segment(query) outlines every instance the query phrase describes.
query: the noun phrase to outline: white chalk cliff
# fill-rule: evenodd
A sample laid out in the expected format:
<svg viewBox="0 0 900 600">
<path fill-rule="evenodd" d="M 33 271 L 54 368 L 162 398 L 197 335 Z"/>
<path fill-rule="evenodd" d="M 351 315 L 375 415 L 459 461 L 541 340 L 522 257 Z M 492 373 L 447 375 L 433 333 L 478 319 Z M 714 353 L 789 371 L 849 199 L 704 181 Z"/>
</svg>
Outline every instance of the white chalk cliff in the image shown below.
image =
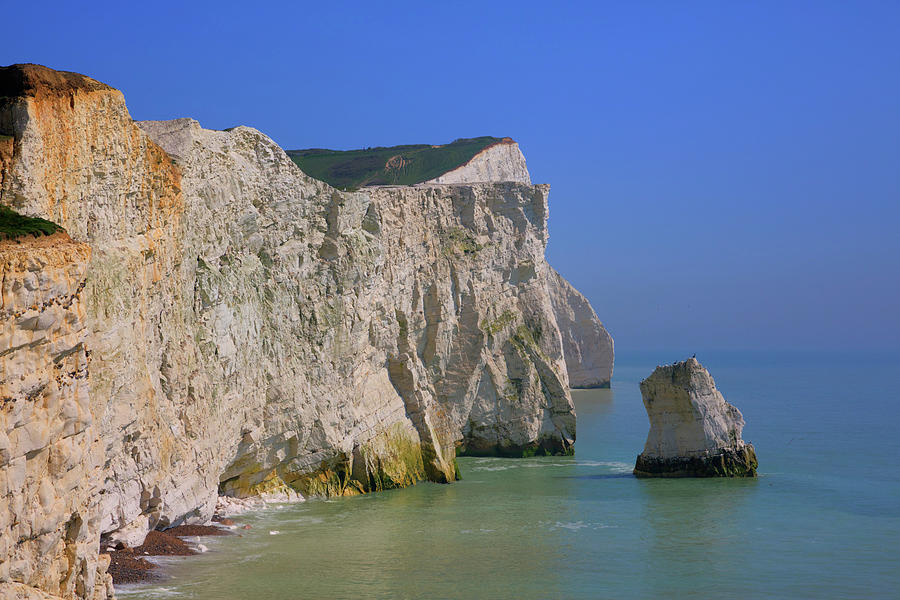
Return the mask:
<svg viewBox="0 0 900 600">
<path fill-rule="evenodd" d="M 562 338 L 563 347 L 570 387 L 575 388 L 610 388 L 614 362 L 614 345 L 612 336 L 606 330 L 587 299 L 557 272 L 551 268 L 551 274 L 548 284 L 552 304 Z"/>
<path fill-rule="evenodd" d="M 293 491 L 308 495 L 344 495 L 457 478 L 455 454 L 572 453 L 576 418 L 569 391 L 570 373 L 589 385 L 607 383 L 612 369 L 612 342 L 588 304 L 546 263 L 548 185 L 531 185 L 524 165 L 478 166 L 477 182 L 387 187 L 344 193 L 305 175 L 271 139 L 251 128 L 208 131 L 192 120 L 133 123 L 120 92 L 88 78 L 35 66 L 0 68 L 0 133 L 12 142 L 0 150 L 0 204 L 62 224 L 70 236 L 53 252 L 33 241 L 0 246 L 3 289 L 0 358 L 0 597 L 106 598 L 111 592 L 100 537 L 138 543 L 150 529 L 209 520 L 218 494 L 246 496 Z"/>
<path fill-rule="evenodd" d="M 466 163 L 425 183 L 446 184 L 478 183 L 489 182 L 515 182 L 530 185 L 531 181 L 529 172 L 523 155 L 517 143 L 507 137 L 501 141 L 490 145 L 481 151 Z"/>
<path fill-rule="evenodd" d="M 683 362 L 657 367 L 653 374 L 641 382 L 640 389 L 650 423 L 650 429 L 644 450 L 637 458 L 634 474 L 645 477 L 732 476 L 755 476 L 757 462 L 754 447 L 741 438 L 744 422 L 743 416 L 736 407 L 726 402 L 709 373 L 694 357 Z"/>
</svg>

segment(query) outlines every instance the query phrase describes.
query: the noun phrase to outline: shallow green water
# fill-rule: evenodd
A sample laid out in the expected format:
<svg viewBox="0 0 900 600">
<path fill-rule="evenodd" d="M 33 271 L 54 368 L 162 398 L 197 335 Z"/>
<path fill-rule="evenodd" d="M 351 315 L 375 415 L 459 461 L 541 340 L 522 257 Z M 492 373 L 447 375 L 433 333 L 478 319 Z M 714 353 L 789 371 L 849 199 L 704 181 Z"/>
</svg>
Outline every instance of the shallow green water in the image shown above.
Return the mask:
<svg viewBox="0 0 900 600">
<path fill-rule="evenodd" d="M 741 409 L 748 423 L 744 437 L 756 445 L 762 476 L 752 480 L 638 480 L 629 475 L 636 455 L 642 448 L 648 427 L 637 384 L 659 362 L 670 362 L 678 356 L 635 355 L 618 358 L 613 390 L 574 391 L 578 415 L 576 457 L 519 459 L 460 459 L 463 480 L 451 485 L 428 484 L 362 497 L 285 506 L 242 517 L 254 527 L 241 537 L 203 539 L 211 552 L 187 559 L 166 559 L 168 580 L 161 584 L 119 589 L 122 598 L 270 599 L 343 598 L 887 598 L 900 596 L 900 442 L 897 431 L 900 413 L 898 357 L 882 355 L 712 354 L 699 356 L 727 398 Z"/>
</svg>

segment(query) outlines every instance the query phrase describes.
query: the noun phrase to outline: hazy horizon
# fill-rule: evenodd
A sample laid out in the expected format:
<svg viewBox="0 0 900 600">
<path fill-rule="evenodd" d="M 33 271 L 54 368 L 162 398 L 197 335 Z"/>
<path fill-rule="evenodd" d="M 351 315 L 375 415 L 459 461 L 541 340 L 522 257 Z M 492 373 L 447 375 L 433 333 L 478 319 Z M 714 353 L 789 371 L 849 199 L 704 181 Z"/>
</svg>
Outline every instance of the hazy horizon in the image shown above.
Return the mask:
<svg viewBox="0 0 900 600">
<path fill-rule="evenodd" d="M 460 137 L 511 136 L 520 143 L 535 182 L 551 183 L 549 262 L 589 298 L 621 350 L 668 349 L 689 355 L 702 349 L 900 349 L 900 169 L 900 43 L 900 5 L 886 2 L 764 2 L 748 4 L 642 2 L 604 5 L 548 6 L 529 3 L 462 3 L 440 6 L 333 3 L 327 6 L 198 4 L 181 9 L 156 9 L 108 3 L 14 6 L 2 64 L 33 62 L 85 74 L 121 89 L 135 120 L 192 117 L 214 130 L 243 124 L 258 128 L 285 148 L 324 147 L 342 149 L 410 143 L 444 143 Z"/>
</svg>

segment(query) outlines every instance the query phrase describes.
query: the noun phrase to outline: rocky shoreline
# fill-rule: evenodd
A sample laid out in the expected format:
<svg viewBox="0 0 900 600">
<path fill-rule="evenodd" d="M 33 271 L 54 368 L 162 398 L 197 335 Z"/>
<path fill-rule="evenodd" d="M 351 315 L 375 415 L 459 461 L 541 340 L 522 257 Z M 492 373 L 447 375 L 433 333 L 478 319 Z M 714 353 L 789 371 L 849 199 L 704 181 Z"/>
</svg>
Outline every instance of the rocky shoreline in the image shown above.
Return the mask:
<svg viewBox="0 0 900 600">
<path fill-rule="evenodd" d="M 216 506 L 216 512 L 210 524 L 202 525 L 181 525 L 160 531 L 156 530 L 150 531 L 140 545 L 132 548 L 120 541 L 113 546 L 105 545 L 101 548 L 101 562 L 106 560 L 105 555 L 109 556 L 109 566 L 106 572 L 111 576 L 113 585 L 148 583 L 159 580 L 161 576 L 160 565 L 150 559 L 154 557 L 169 556 L 192 556 L 206 552 L 207 548 L 201 541 L 194 542 L 195 538 L 214 536 L 241 536 L 240 531 L 250 529 L 250 525 L 237 522 L 231 518 L 249 510 L 261 509 L 274 502 L 300 502 L 298 495 L 290 496 L 275 496 L 246 499 L 236 499 L 220 496 Z"/>
<path fill-rule="evenodd" d="M 158 578 L 158 564 L 150 561 L 146 557 L 169 556 L 188 556 L 198 554 L 203 551 L 186 542 L 181 538 L 190 537 L 231 535 L 229 531 L 220 527 L 191 525 L 176 527 L 166 531 L 150 531 L 142 545 L 132 548 L 122 545 L 118 548 L 106 548 L 110 561 L 107 572 L 111 575 L 114 585 L 138 583 L 153 581 Z"/>
</svg>

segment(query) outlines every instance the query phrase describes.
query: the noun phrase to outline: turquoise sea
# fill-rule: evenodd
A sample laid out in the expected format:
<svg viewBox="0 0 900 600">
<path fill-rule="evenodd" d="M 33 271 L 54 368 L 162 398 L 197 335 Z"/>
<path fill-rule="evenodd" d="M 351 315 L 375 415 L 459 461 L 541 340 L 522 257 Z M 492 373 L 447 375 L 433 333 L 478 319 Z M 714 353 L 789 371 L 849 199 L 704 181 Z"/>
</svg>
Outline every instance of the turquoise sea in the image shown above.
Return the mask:
<svg viewBox="0 0 900 600">
<path fill-rule="evenodd" d="M 165 582 L 118 589 L 121 598 L 255 599 L 392 598 L 512 599 L 747 598 L 900 598 L 900 356 L 895 354 L 757 353 L 697 353 L 727 399 L 741 409 L 747 422 L 743 437 L 756 445 L 761 475 L 755 479 L 636 480 L 630 473 L 649 428 L 637 385 L 656 365 L 686 358 L 662 353 L 619 355 L 612 390 L 573 391 L 578 417 L 576 456 L 523 459 L 464 458 L 459 461 L 463 480 L 451 485 L 428 484 L 360 497 L 280 506 L 241 517 L 253 527 L 239 536 L 203 539 L 211 551 L 191 558 L 165 559 Z"/>
</svg>

